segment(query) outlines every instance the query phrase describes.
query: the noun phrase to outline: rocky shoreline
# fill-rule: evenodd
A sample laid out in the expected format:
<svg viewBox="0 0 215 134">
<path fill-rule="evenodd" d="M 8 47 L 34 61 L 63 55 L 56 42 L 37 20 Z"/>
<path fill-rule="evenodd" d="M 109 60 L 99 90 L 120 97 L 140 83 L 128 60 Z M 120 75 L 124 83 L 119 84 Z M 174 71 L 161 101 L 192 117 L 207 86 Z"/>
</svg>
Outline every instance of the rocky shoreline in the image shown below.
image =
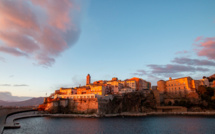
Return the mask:
<svg viewBox="0 0 215 134">
<path fill-rule="evenodd" d="M 172 115 L 179 115 L 194 116 L 192 115 L 197 116 L 215 116 L 215 112 L 158 112 L 142 113 L 129 113 L 125 112 L 127 113 L 113 114 L 106 114 L 102 115 L 96 114 L 42 114 L 39 116 L 46 117 L 77 117 L 90 118 L 94 118 L 111 117 L 136 117 L 151 116 L 155 116 L 159 115 L 157 116 L 163 115 L 161 116 Z"/>
</svg>

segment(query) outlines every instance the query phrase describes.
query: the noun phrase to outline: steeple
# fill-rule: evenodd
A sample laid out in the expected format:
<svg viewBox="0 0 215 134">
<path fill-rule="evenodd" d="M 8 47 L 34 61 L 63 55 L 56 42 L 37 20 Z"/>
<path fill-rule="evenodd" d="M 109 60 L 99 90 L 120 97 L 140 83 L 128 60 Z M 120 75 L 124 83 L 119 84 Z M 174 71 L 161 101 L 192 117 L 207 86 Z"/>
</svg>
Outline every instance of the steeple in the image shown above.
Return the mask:
<svg viewBox="0 0 215 134">
<path fill-rule="evenodd" d="M 91 82 L 91 77 L 89 73 L 86 78 L 86 85 L 89 85 Z"/>
</svg>

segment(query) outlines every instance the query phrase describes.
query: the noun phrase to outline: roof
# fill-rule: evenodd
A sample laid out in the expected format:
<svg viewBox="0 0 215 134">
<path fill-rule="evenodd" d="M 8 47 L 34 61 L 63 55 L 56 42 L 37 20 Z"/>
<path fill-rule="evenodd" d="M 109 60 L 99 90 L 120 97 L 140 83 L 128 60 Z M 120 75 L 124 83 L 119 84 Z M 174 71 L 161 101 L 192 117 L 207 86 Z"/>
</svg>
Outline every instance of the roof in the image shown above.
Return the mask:
<svg viewBox="0 0 215 134">
<path fill-rule="evenodd" d="M 185 78 L 189 78 L 193 79 L 189 76 L 186 77 L 178 78 L 170 80 L 166 80 L 169 81 L 176 80 Z"/>
</svg>

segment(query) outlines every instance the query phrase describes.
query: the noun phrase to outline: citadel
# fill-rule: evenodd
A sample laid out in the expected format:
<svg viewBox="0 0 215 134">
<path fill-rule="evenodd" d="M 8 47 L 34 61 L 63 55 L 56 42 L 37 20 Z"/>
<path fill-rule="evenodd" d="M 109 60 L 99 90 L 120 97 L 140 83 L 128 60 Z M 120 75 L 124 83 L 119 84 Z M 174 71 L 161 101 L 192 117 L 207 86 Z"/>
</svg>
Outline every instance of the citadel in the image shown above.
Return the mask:
<svg viewBox="0 0 215 134">
<path fill-rule="evenodd" d="M 168 105 L 172 106 L 177 103 L 183 100 L 187 103 L 188 102 L 192 101 L 196 103 L 198 101 L 198 105 L 202 105 L 202 102 L 200 102 L 199 91 L 201 87 L 210 88 L 215 89 L 215 75 L 208 77 L 203 77 L 203 79 L 195 80 L 190 77 L 186 77 L 173 79 L 170 77 L 168 81 L 160 80 L 157 82 L 157 86 L 151 86 L 151 83 L 147 81 L 140 78 L 135 77 L 128 79 L 124 80 L 120 80 L 116 77 L 114 77 L 110 80 L 103 80 L 95 81 L 91 84 L 91 77 L 89 73 L 86 77 L 86 85 L 72 88 L 61 88 L 53 93 L 48 97 L 44 98 L 44 103 L 38 106 L 39 110 L 44 111 L 51 113 L 80 113 L 87 114 L 92 113 L 107 114 L 125 112 L 136 112 L 159 111 L 171 110 L 172 111 L 176 110 L 177 111 L 184 110 L 184 107 L 162 107 Z"/>
</svg>

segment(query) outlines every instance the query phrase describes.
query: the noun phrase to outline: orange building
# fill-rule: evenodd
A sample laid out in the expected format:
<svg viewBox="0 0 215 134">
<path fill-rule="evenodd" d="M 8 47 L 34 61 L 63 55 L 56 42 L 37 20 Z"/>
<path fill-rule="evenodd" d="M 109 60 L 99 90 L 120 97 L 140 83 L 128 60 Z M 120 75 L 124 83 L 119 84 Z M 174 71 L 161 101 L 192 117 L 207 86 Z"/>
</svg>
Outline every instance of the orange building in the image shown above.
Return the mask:
<svg viewBox="0 0 215 134">
<path fill-rule="evenodd" d="M 86 86 L 82 86 L 84 87 L 78 87 L 77 90 L 77 94 L 91 94 L 92 93 L 90 88 Z"/>
<path fill-rule="evenodd" d="M 86 78 L 86 85 L 89 85 L 91 82 L 91 77 L 89 73 Z"/>
</svg>

